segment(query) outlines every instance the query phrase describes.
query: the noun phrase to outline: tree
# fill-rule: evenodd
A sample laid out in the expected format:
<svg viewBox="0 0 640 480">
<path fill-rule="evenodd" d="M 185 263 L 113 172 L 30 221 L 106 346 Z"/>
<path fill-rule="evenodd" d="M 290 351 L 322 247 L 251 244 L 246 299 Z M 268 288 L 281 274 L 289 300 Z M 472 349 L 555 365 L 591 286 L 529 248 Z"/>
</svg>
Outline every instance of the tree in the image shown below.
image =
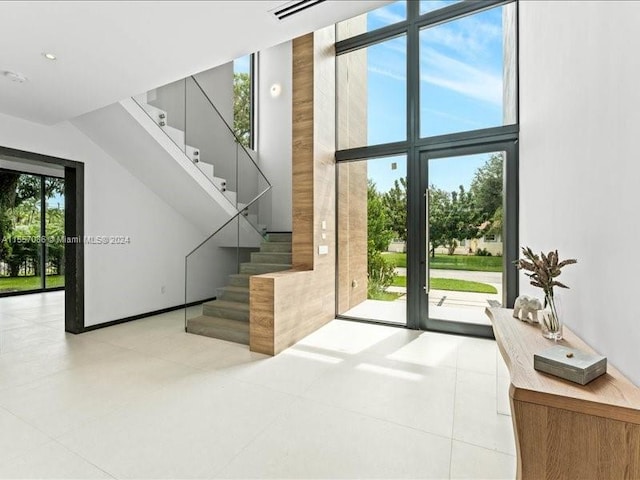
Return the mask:
<svg viewBox="0 0 640 480">
<path fill-rule="evenodd" d="M 390 243 L 394 236 L 394 232 L 389 227 L 389 221 L 384 203 L 383 202 L 383 197 L 377 190 L 375 183 L 369 179 L 367 192 L 368 210 L 368 239 L 372 249 L 381 252 L 387 251 Z"/>
<path fill-rule="evenodd" d="M 11 217 L 11 210 L 15 205 L 17 193 L 17 187 L 20 175 L 16 173 L 5 171 L 0 171 L 0 259 L 5 260 L 11 255 L 12 250 L 8 235 L 12 228 L 13 223 Z"/>
<path fill-rule="evenodd" d="M 463 186 L 459 186 L 459 190 L 450 193 L 432 186 L 429 192 L 429 238 L 432 258 L 435 254 L 435 248 L 439 246 L 446 246 L 448 255 L 453 255 L 459 241 L 468 238 L 475 238 L 478 234 L 478 214 L 471 192 L 466 192 Z"/>
<path fill-rule="evenodd" d="M 383 195 L 383 201 L 389 222 L 389 228 L 395 232 L 395 236 L 403 241 L 407 242 L 407 189 L 406 176 L 394 181 L 394 185 L 388 192 Z"/>
<path fill-rule="evenodd" d="M 395 266 L 384 258 L 382 252 L 387 251 L 389 245 L 395 233 L 389 228 L 389 221 L 383 200 L 383 196 L 378 192 L 374 182 L 369 179 L 367 192 L 368 210 L 367 226 L 368 230 L 367 252 L 368 264 L 368 295 L 370 298 L 381 293 L 392 283 L 395 273 Z"/>
<path fill-rule="evenodd" d="M 234 73 L 234 81 L 233 85 L 234 97 L 234 133 L 242 145 L 249 147 L 251 128 L 251 85 L 249 73 Z"/>
<path fill-rule="evenodd" d="M 480 214 L 480 223 L 489 222 L 488 227 L 483 230 L 483 234 L 500 234 L 502 230 L 503 204 L 503 179 L 504 157 L 502 153 L 493 153 L 482 167 L 478 168 L 472 181 L 470 191 L 473 195 L 476 206 Z"/>
<path fill-rule="evenodd" d="M 8 265 L 10 276 L 17 276 L 21 266 L 26 262 L 32 265 L 36 275 L 40 274 L 40 266 L 41 244 L 36 242 L 25 243 L 23 239 L 27 237 L 41 237 L 40 217 L 42 209 L 40 205 L 42 183 L 40 176 L 7 172 L 0 172 L 0 259 Z M 47 209 L 47 233 L 58 236 L 62 236 L 64 231 L 64 215 L 59 211 L 52 213 L 52 209 Z M 44 191 L 45 199 L 64 192 L 64 179 L 46 178 L 44 185 Z M 52 245 L 50 247 L 50 258 L 60 272 L 64 248 L 64 244 Z"/>
</svg>

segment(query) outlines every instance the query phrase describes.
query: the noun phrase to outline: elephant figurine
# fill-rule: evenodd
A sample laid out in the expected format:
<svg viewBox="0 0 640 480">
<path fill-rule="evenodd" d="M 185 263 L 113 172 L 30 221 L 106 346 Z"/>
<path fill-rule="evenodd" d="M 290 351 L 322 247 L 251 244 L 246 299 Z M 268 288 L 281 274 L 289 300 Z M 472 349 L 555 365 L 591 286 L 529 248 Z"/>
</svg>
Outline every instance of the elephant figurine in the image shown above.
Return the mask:
<svg viewBox="0 0 640 480">
<path fill-rule="evenodd" d="M 538 316 L 537 312 L 542 309 L 541 301 L 534 297 L 529 297 L 525 295 L 520 295 L 515 301 L 513 311 L 513 316 L 518 319 L 524 321 L 531 323 L 538 323 Z"/>
</svg>

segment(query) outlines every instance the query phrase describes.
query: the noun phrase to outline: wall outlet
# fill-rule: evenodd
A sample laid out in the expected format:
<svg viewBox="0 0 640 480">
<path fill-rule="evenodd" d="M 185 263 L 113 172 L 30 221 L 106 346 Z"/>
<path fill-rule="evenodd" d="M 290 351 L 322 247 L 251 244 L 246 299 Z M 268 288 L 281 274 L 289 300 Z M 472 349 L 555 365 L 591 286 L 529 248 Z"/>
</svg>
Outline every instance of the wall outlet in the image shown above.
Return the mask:
<svg viewBox="0 0 640 480">
<path fill-rule="evenodd" d="M 319 255 L 325 255 L 329 253 L 329 246 L 327 245 L 319 245 L 318 250 Z"/>
</svg>

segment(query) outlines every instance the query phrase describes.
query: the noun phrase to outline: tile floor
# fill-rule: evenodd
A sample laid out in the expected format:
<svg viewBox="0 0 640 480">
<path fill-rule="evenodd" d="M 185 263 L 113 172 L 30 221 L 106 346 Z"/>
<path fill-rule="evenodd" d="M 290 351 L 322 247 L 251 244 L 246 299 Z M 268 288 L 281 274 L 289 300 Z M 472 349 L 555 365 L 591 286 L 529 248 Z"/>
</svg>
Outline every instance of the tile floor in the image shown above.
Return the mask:
<svg viewBox="0 0 640 480">
<path fill-rule="evenodd" d="M 63 334 L 63 292 L 0 299 L 0 478 L 515 478 L 514 442 L 510 417 L 496 413 L 505 402 L 507 380 L 493 341 L 429 333 L 335 320 L 274 359 L 249 352 L 247 347 L 183 333 L 183 312 L 179 311 L 75 336 Z"/>
</svg>

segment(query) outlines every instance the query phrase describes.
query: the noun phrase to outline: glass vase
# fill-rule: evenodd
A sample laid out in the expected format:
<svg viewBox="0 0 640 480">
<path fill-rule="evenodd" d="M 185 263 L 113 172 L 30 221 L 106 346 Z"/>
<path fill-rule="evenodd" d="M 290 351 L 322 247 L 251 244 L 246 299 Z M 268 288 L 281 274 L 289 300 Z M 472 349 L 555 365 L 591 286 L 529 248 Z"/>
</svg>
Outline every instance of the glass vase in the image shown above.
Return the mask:
<svg viewBox="0 0 640 480">
<path fill-rule="evenodd" d="M 543 337 L 556 341 L 562 339 L 563 328 L 561 318 L 559 314 L 559 304 L 558 297 L 551 295 L 545 295 L 545 301 L 546 305 L 541 313 L 540 324 Z"/>
</svg>

